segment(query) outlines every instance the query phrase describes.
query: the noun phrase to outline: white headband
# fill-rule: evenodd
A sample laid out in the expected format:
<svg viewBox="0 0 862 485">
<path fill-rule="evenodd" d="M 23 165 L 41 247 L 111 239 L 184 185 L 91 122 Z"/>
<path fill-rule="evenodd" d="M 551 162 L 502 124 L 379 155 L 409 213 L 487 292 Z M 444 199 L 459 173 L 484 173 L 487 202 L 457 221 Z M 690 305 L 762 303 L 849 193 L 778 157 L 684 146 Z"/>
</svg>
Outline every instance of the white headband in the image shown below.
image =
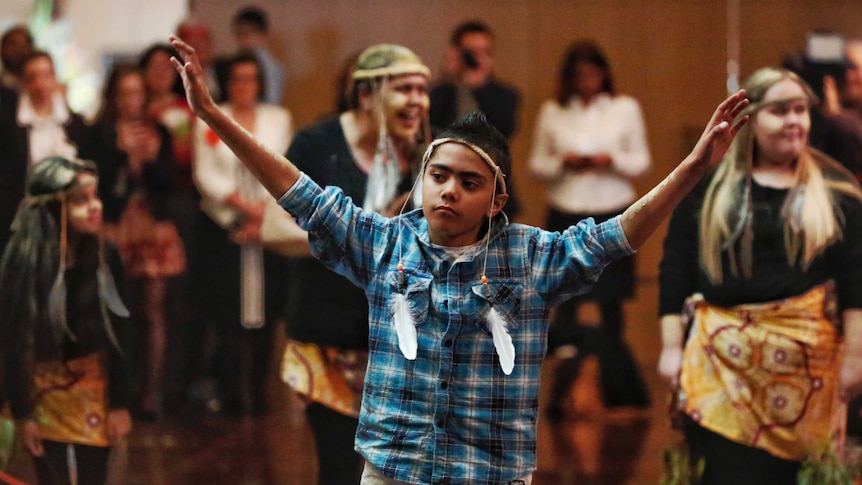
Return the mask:
<svg viewBox="0 0 862 485">
<path fill-rule="evenodd" d="M 432 156 L 436 148 L 445 143 L 454 142 L 466 146 L 478 154 L 494 173 L 496 180 L 501 184 L 501 193 L 507 193 L 507 188 L 504 175 L 501 169 L 487 153 L 483 149 L 476 145 L 465 140 L 457 138 L 441 138 L 433 141 L 427 148 L 422 161 L 422 168 L 424 169 Z"/>
</svg>

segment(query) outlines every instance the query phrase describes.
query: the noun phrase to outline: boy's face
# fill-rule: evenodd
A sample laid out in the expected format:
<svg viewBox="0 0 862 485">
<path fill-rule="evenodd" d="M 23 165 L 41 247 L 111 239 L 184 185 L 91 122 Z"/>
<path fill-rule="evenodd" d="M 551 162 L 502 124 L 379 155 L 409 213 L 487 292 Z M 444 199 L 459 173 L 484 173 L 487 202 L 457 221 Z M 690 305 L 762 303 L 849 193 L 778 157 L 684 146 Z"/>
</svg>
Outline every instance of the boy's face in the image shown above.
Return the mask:
<svg viewBox="0 0 862 485">
<path fill-rule="evenodd" d="M 429 235 L 432 243 L 450 247 L 467 246 L 478 241 L 478 234 L 487 221 L 486 217 L 492 217 L 500 211 L 508 198 L 507 194 L 498 194 L 494 197 L 495 178 L 490 168 L 475 151 L 462 144 L 451 142 L 439 146 L 424 170 L 422 188 L 423 192 L 423 211 L 429 226 Z"/>
</svg>

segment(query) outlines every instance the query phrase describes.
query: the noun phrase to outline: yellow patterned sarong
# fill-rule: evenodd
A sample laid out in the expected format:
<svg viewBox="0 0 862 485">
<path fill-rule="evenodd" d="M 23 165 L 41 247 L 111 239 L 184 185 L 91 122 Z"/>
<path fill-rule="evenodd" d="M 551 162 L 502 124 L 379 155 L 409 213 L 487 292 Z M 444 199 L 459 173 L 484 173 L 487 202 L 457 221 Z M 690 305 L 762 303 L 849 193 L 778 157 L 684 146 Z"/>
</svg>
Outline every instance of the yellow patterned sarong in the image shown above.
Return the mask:
<svg viewBox="0 0 862 485">
<path fill-rule="evenodd" d="M 736 442 L 765 450 L 776 457 L 793 460 L 803 460 L 812 452 L 843 443 L 846 407 L 838 395 L 838 374 L 843 348 L 837 325 L 837 309 L 831 283 L 814 288 L 802 295 L 778 301 L 723 308 L 710 305 L 698 294 L 687 300 L 684 318 L 690 318 L 691 330 L 685 347 L 680 382 L 680 405 L 684 412 L 701 426 Z"/>
<path fill-rule="evenodd" d="M 289 340 L 285 349 L 282 361 L 282 380 L 296 392 L 311 401 L 317 402 L 347 416 L 358 417 L 361 404 L 362 390 L 368 358 L 368 351 L 345 350 Z"/>
<path fill-rule="evenodd" d="M 34 373 L 36 390 L 35 403 L 35 418 L 40 426 L 41 437 L 47 440 L 65 443 L 72 443 L 103 447 L 108 446 L 105 422 L 107 410 L 107 379 L 100 354 L 94 353 L 74 360 L 37 362 Z"/>
</svg>

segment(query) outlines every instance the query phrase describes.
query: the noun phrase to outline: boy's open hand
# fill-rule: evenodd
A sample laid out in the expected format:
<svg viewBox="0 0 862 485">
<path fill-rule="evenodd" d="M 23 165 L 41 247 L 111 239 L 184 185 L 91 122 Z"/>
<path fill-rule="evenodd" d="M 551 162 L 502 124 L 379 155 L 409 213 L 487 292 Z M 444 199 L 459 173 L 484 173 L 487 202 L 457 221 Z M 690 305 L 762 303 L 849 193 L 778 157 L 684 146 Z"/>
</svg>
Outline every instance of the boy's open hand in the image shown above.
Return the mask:
<svg viewBox="0 0 862 485">
<path fill-rule="evenodd" d="M 171 62 L 181 76 L 189 106 L 196 115 L 200 117 L 205 114 L 206 110 L 214 106 L 215 104 L 208 90 L 204 73 L 194 48 L 193 48 L 178 37 L 170 36 L 170 42 L 182 60 L 172 57 Z"/>
<path fill-rule="evenodd" d="M 745 91 L 741 90 L 726 99 L 717 107 L 698 142 L 690 154 L 694 160 L 694 164 L 705 171 L 712 169 L 720 162 L 740 128 L 750 119 L 747 115 L 734 122 L 739 115 L 749 104 L 749 100 L 745 98 Z"/>
</svg>

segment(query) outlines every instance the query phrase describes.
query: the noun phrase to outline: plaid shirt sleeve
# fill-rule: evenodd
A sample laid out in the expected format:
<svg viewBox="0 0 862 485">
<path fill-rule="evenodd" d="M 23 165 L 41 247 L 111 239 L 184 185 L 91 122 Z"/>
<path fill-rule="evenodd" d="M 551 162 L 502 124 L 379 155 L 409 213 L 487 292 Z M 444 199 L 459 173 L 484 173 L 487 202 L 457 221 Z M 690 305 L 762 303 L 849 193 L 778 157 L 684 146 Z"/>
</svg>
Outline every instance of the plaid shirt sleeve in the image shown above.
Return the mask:
<svg viewBox="0 0 862 485">
<path fill-rule="evenodd" d="M 295 218 L 298 225 L 308 233 L 313 256 L 330 269 L 348 278 L 356 285 L 364 289 L 372 277 L 380 256 L 375 249 L 385 247 L 391 236 L 389 219 L 374 213 L 366 212 L 354 205 L 350 197 L 345 196 L 342 190 L 336 187 L 322 188 L 303 173 L 300 178 L 278 201 L 281 206 Z"/>
<path fill-rule="evenodd" d="M 587 291 L 596 283 L 605 267 L 612 261 L 631 255 L 635 252 L 629 243 L 622 226 L 620 216 L 617 216 L 597 226 L 592 218 L 581 221 L 561 233 L 542 231 L 538 234 L 535 249 L 531 255 L 531 263 L 533 282 L 538 293 L 545 295 L 551 305 L 556 305 L 564 300 Z"/>
</svg>

